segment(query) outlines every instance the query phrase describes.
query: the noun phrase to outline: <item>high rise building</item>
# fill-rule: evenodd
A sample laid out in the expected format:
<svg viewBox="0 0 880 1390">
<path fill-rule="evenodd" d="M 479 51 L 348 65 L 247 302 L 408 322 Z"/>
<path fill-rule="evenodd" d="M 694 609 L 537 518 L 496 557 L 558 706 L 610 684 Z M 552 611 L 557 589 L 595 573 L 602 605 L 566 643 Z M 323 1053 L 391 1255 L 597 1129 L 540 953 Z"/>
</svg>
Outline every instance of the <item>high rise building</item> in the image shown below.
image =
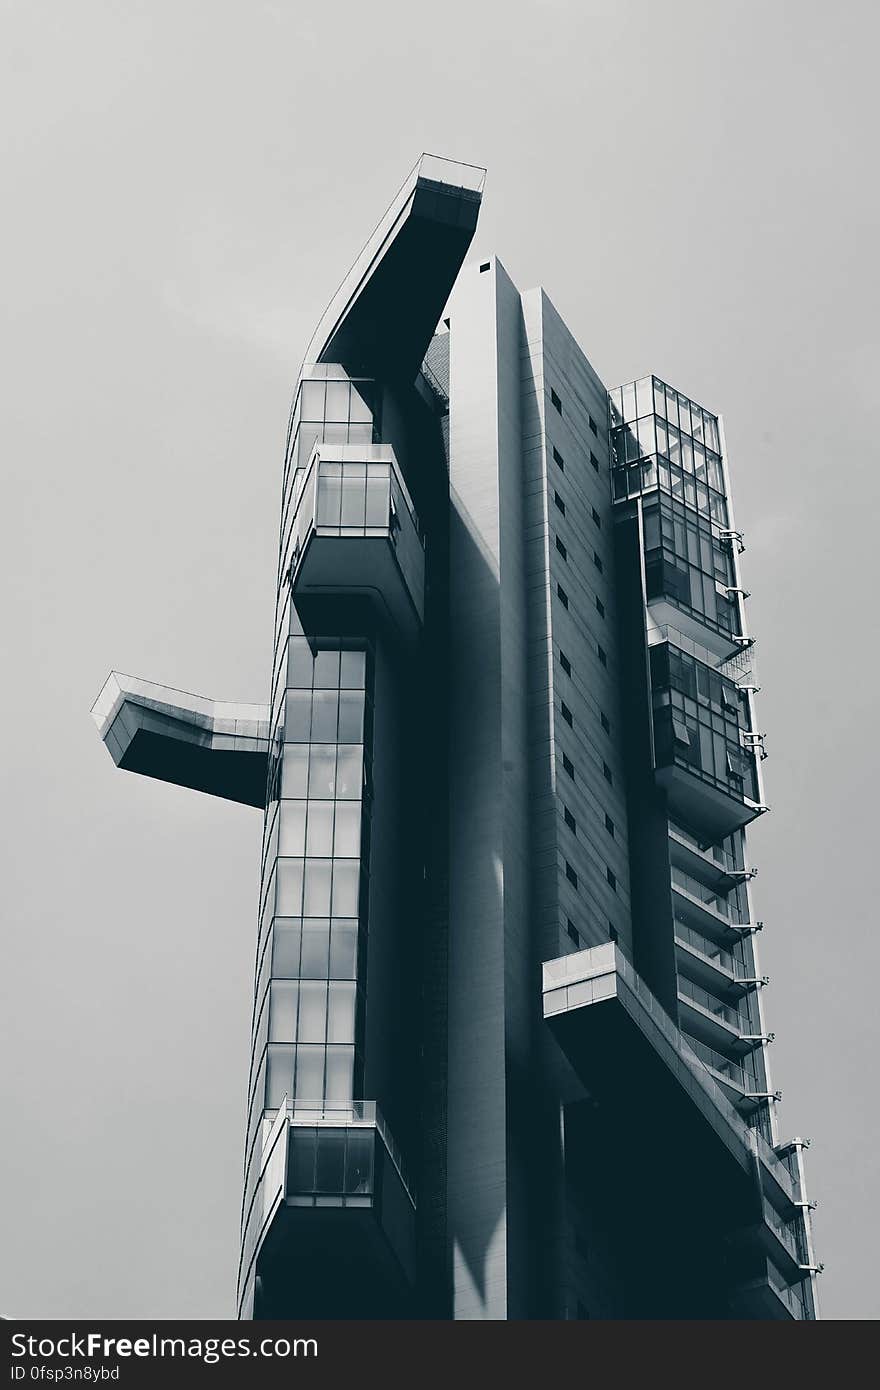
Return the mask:
<svg viewBox="0 0 880 1390">
<path fill-rule="evenodd" d="M 264 809 L 238 1301 L 240 1317 L 815 1318 L 815 1260 L 800 1140 L 780 1141 L 770 1074 L 745 827 L 765 811 L 753 657 L 720 418 L 656 376 L 608 391 L 541 289 L 520 293 L 496 258 L 462 267 L 477 222 L 484 171 L 423 156 L 327 309 L 296 387 L 284 457 L 274 648 L 267 706 L 222 705 L 114 673 L 95 705 L 97 724 L 117 765 Z"/>
</svg>

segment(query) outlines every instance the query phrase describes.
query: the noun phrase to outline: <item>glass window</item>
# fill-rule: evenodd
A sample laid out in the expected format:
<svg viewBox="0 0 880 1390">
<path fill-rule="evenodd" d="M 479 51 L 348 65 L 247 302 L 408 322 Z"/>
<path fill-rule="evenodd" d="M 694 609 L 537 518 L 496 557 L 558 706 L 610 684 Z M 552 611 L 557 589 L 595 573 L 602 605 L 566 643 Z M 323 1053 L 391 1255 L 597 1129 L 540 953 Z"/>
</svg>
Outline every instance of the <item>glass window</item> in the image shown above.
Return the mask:
<svg viewBox="0 0 880 1390">
<path fill-rule="evenodd" d="M 327 381 L 326 393 L 325 418 L 328 421 L 347 423 L 349 416 L 349 383 L 345 381 Z"/>
<path fill-rule="evenodd" d="M 299 1000 L 298 1041 L 308 1043 L 323 1043 L 325 1038 L 326 1017 L 327 986 L 325 981 L 303 980 L 300 984 Z M 320 1091 L 311 1094 L 321 1095 Z"/>
<path fill-rule="evenodd" d="M 303 859 L 277 859 L 277 883 L 276 908 L 278 916 L 297 917 L 302 915 L 301 910 L 303 875 Z"/>
<path fill-rule="evenodd" d="M 342 495 L 342 479 L 337 466 L 323 461 L 320 465 L 316 521 L 318 526 L 337 528 L 340 522 Z"/>
<path fill-rule="evenodd" d="M 293 1096 L 294 1047 L 290 1045 L 270 1044 L 268 1050 L 267 1084 L 266 1089 L 266 1107 L 270 1109 L 279 1108 L 285 1096 L 289 1098 Z"/>
<path fill-rule="evenodd" d="M 364 697 L 363 693 L 357 690 L 341 692 L 339 699 L 339 715 L 338 738 L 341 743 L 359 743 L 363 741 L 363 725 Z"/>
<path fill-rule="evenodd" d="M 327 1102 L 339 1105 L 351 1104 L 353 1090 L 354 1046 L 332 1045 L 326 1049 L 326 1078 L 325 1093 Z"/>
<path fill-rule="evenodd" d="M 339 745 L 338 752 L 336 794 L 340 800 L 359 800 L 362 792 L 362 747 L 357 745 Z"/>
<path fill-rule="evenodd" d="M 349 1129 L 347 1135 L 344 1188 L 346 1194 L 371 1193 L 373 1184 L 373 1150 L 374 1142 L 373 1131 L 369 1129 Z"/>
<path fill-rule="evenodd" d="M 320 650 L 316 653 L 314 665 L 314 688 L 337 689 L 339 685 L 340 659 L 340 653 L 338 649 L 325 649 Z"/>
<path fill-rule="evenodd" d="M 288 675 L 288 686 L 310 689 L 312 684 L 312 674 L 314 659 L 308 641 L 305 637 L 291 637 L 289 644 Z"/>
<path fill-rule="evenodd" d="M 333 823 L 333 801 L 315 801 L 308 804 L 308 820 L 306 840 L 306 851 L 309 857 L 332 857 Z"/>
<path fill-rule="evenodd" d="M 390 496 L 389 471 L 373 464 L 367 469 L 365 504 L 365 526 L 385 528 L 389 523 L 389 504 Z"/>
<path fill-rule="evenodd" d="M 324 417 L 325 385 L 324 381 L 303 381 L 301 386 L 300 405 L 301 419 L 315 421 L 323 421 Z"/>
<path fill-rule="evenodd" d="M 354 1044 L 355 1011 L 355 983 L 347 981 L 330 982 L 329 991 L 327 1037 L 328 1043 L 337 1043 Z"/>
<path fill-rule="evenodd" d="M 310 738 L 312 699 L 311 690 L 288 690 L 286 697 L 285 724 L 285 741 L 296 743 L 308 743 Z"/>
<path fill-rule="evenodd" d="M 316 690 L 312 696 L 312 711 L 311 740 L 316 743 L 335 743 L 337 738 L 338 710 L 338 693 L 334 690 Z"/>
<path fill-rule="evenodd" d="M 328 952 L 330 932 L 329 920 L 307 919 L 302 925 L 302 950 L 300 974 L 303 979 L 326 980 L 328 971 Z"/>
<path fill-rule="evenodd" d="M 331 979 L 356 979 L 358 924 L 356 920 L 333 919 L 330 942 L 330 957 L 329 974 Z"/>
<path fill-rule="evenodd" d="M 343 479 L 341 525 L 362 529 L 365 521 L 366 464 L 345 464 Z"/>
<path fill-rule="evenodd" d="M 307 917 L 330 917 L 331 859 L 306 859 L 305 864 L 303 907 L 302 916 Z"/>
<path fill-rule="evenodd" d="M 353 802 L 340 802 L 336 803 L 334 853 L 339 858 L 356 858 L 360 855 L 361 839 L 361 803 Z"/>
<path fill-rule="evenodd" d="M 333 861 L 333 877 L 332 910 L 334 916 L 355 917 L 358 911 L 359 867 L 359 860 L 340 860 Z"/>
<path fill-rule="evenodd" d="M 311 750 L 309 768 L 308 793 L 310 798 L 332 799 L 336 793 L 336 748 L 332 746 L 314 745 Z"/>
<path fill-rule="evenodd" d="M 289 1167 L 288 1185 L 291 1192 L 305 1194 L 313 1192 L 315 1183 L 315 1169 L 317 1146 L 317 1129 L 296 1126 L 290 1128 Z"/>
<path fill-rule="evenodd" d="M 305 798 L 307 790 L 309 759 L 309 745 L 287 744 L 285 748 L 282 760 L 281 783 L 281 798 Z"/>
<path fill-rule="evenodd" d="M 306 805 L 305 801 L 286 801 L 280 806 L 278 852 L 281 857 L 302 857 L 304 853 L 305 835 L 305 817 Z"/>
<path fill-rule="evenodd" d="M 296 1089 L 295 1094 L 298 1105 L 307 1102 L 320 1102 L 323 1098 L 324 1072 L 324 1062 L 325 1050 L 323 1045 L 300 1045 L 296 1048 Z M 302 1009 L 299 1020 L 302 1021 Z"/>
<path fill-rule="evenodd" d="M 637 423 L 640 455 L 654 454 L 656 448 L 654 430 L 654 417 L 652 415 L 641 418 Z"/>
<path fill-rule="evenodd" d="M 361 649 L 341 652 L 341 662 L 340 685 L 343 689 L 350 689 L 363 690 L 365 686 L 365 671 L 366 653 Z"/>
<path fill-rule="evenodd" d="M 321 1192 L 331 1192 L 342 1193 L 344 1184 L 345 1129 L 319 1128 L 318 1136 L 315 1190 Z"/>
<path fill-rule="evenodd" d="M 300 974 L 301 925 L 298 919 L 288 920 L 276 919 L 273 932 L 272 955 L 272 973 L 277 977 L 297 978 Z"/>
<path fill-rule="evenodd" d="M 298 992 L 299 986 L 296 981 L 274 980 L 271 986 L 269 1030 L 269 1041 L 274 1042 L 294 1043 L 296 1035 L 296 1027 Z"/>
<path fill-rule="evenodd" d="M 638 415 L 642 416 L 653 413 L 653 378 L 649 376 L 640 380 L 636 383 Z"/>
<path fill-rule="evenodd" d="M 349 408 L 351 421 L 372 423 L 373 416 L 372 403 L 375 388 L 371 382 L 363 381 L 351 382 L 350 401 Z"/>
</svg>

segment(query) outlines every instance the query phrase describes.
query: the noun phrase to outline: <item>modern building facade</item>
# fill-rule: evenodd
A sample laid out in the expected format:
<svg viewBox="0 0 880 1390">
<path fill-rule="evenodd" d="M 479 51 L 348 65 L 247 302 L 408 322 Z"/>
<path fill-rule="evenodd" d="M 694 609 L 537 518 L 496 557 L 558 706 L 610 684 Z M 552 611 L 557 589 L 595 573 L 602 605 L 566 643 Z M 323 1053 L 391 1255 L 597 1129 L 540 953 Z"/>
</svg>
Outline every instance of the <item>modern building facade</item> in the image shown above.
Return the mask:
<svg viewBox="0 0 880 1390">
<path fill-rule="evenodd" d="M 241 1318 L 816 1318 L 816 1279 L 801 1140 L 780 1141 L 770 1075 L 746 827 L 765 811 L 754 669 L 721 419 L 655 376 L 608 391 L 542 290 L 521 293 L 496 259 L 463 266 L 479 214 L 484 171 L 423 156 L 323 316 L 296 387 L 284 459 L 274 648 L 267 706 L 226 706 L 113 674 L 94 714 L 117 765 L 262 808 L 264 819 L 237 1307 Z"/>
</svg>

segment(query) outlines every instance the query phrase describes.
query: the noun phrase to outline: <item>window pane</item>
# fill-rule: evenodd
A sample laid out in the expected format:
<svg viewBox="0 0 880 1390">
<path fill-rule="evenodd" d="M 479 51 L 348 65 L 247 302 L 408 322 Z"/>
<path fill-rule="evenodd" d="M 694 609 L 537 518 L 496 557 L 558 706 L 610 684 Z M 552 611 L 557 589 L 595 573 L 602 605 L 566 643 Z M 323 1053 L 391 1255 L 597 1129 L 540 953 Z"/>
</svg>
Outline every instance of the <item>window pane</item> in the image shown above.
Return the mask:
<svg viewBox="0 0 880 1390">
<path fill-rule="evenodd" d="M 288 667 L 288 685 L 300 688 L 311 688 L 314 661 L 308 641 L 305 637 L 291 637 L 289 644 Z"/>
<path fill-rule="evenodd" d="M 334 690 L 316 690 L 311 697 L 312 709 L 311 740 L 316 743 L 335 743 L 337 738 L 338 706 L 338 693 Z"/>
<path fill-rule="evenodd" d="M 286 801 L 281 804 L 279 815 L 279 831 L 278 852 L 281 857 L 301 857 L 304 853 L 306 808 L 306 801 Z"/>
<path fill-rule="evenodd" d="M 317 525 L 333 528 L 339 527 L 342 495 L 342 481 L 341 476 L 328 475 L 329 465 L 322 463 L 318 491 Z"/>
<path fill-rule="evenodd" d="M 372 391 L 372 384 L 365 382 L 352 383 L 350 398 L 350 417 L 351 421 L 372 423 L 373 416 L 371 407 Z"/>
<path fill-rule="evenodd" d="M 308 805 L 307 852 L 308 856 L 330 858 L 332 854 L 333 824 L 333 815 L 334 803 L 330 801 L 312 801 Z"/>
<path fill-rule="evenodd" d="M 365 665 L 366 655 L 365 651 L 342 651 L 341 656 L 341 675 L 340 684 L 342 688 L 355 689 L 363 689 L 365 685 Z"/>
<path fill-rule="evenodd" d="M 338 860 L 333 862 L 332 912 L 334 916 L 354 917 L 358 914 L 359 860 Z"/>
<path fill-rule="evenodd" d="M 326 391 L 325 419 L 329 421 L 347 423 L 349 414 L 349 384 L 345 381 L 328 381 Z"/>
<path fill-rule="evenodd" d="M 277 1109 L 285 1096 L 289 1098 L 293 1096 L 293 1062 L 295 1050 L 293 1046 L 274 1044 L 268 1047 L 268 1059 L 266 1101 L 266 1108 Z"/>
<path fill-rule="evenodd" d="M 330 932 L 330 925 L 328 920 L 307 920 L 302 925 L 302 952 L 300 972 L 303 979 L 326 979 L 328 972 L 328 948 Z"/>
<path fill-rule="evenodd" d="M 340 919 L 334 919 L 331 927 L 329 973 L 330 979 L 355 979 L 357 960 L 357 942 L 358 924 L 356 920 L 345 921 Z"/>
<path fill-rule="evenodd" d="M 309 764 L 309 750 L 307 745 L 289 744 L 285 746 L 282 761 L 281 784 L 281 798 L 298 798 L 306 796 Z"/>
<path fill-rule="evenodd" d="M 330 983 L 329 990 L 327 1043 L 337 1043 L 354 1044 L 355 1004 L 355 983 L 338 981 Z"/>
<path fill-rule="evenodd" d="M 340 745 L 338 749 L 338 762 L 336 794 L 340 799 L 360 800 L 362 788 L 362 750 L 361 746 Z"/>
<path fill-rule="evenodd" d="M 301 388 L 300 401 L 300 412 L 302 420 L 322 421 L 324 417 L 325 383 L 321 381 L 303 381 Z"/>
<path fill-rule="evenodd" d="M 390 475 L 387 469 L 373 465 L 367 470 L 366 489 L 366 510 L 365 517 L 367 526 L 387 527 L 389 520 Z"/>
<path fill-rule="evenodd" d="M 330 915 L 331 859 L 307 859 L 305 863 L 305 872 L 302 916 L 307 917 L 326 917 Z"/>
<path fill-rule="evenodd" d="M 351 1102 L 353 1090 L 353 1075 L 354 1047 L 333 1046 L 327 1048 L 326 1065 L 326 1101 L 338 1104 L 346 1104 Z"/>
<path fill-rule="evenodd" d="M 289 690 L 286 697 L 285 720 L 285 740 L 291 742 L 308 743 L 310 736 L 311 706 L 312 697 L 310 691 L 298 690 Z"/>
<path fill-rule="evenodd" d="M 342 1192 L 343 1188 L 345 1138 L 345 1129 L 335 1130 L 320 1128 L 318 1132 L 318 1138 L 315 1191 L 330 1192 Z"/>
<path fill-rule="evenodd" d="M 272 971 L 275 976 L 294 978 L 300 975 L 300 955 L 301 927 L 299 921 L 284 921 L 276 919 L 273 936 L 272 957 Z"/>
<path fill-rule="evenodd" d="M 314 1191 L 317 1139 L 317 1129 L 297 1126 L 290 1128 L 289 1170 L 289 1186 L 292 1192 L 303 1194 Z"/>
<path fill-rule="evenodd" d="M 317 745 L 312 747 L 309 769 L 308 793 L 310 798 L 332 799 L 335 793 L 335 780 L 336 748 Z"/>
<path fill-rule="evenodd" d="M 277 880 L 276 911 L 279 916 L 298 917 L 302 915 L 301 910 L 303 875 L 303 859 L 278 859 L 277 864 Z"/>
<path fill-rule="evenodd" d="M 369 1129 L 349 1129 L 347 1133 L 345 1172 L 345 1193 L 371 1193 L 373 1184 L 373 1150 L 374 1142 L 373 1131 Z"/>
<path fill-rule="evenodd" d="M 338 649 L 324 649 L 317 652 L 314 667 L 314 688 L 335 689 L 339 687 L 340 653 Z"/>
<path fill-rule="evenodd" d="M 299 986 L 296 981 L 284 981 L 274 980 L 271 986 L 269 1030 L 269 1038 L 271 1042 L 294 1043 L 296 1036 L 297 1003 Z"/>
<path fill-rule="evenodd" d="M 346 691 L 339 696 L 339 713 L 338 738 L 340 743 L 358 743 L 363 741 L 363 722 L 364 696 L 362 692 L 356 691 Z"/>
<path fill-rule="evenodd" d="M 325 1050 L 323 1045 L 301 1045 L 297 1047 L 296 1063 L 295 1094 L 297 1104 L 322 1101 L 323 1095 L 324 1060 Z"/>
<path fill-rule="evenodd" d="M 323 981 L 303 980 L 300 985 L 298 1032 L 298 1041 L 308 1043 L 323 1043 L 325 1037 L 327 984 Z M 320 1091 L 311 1094 L 321 1095 Z"/>
<path fill-rule="evenodd" d="M 341 518 L 342 525 L 362 528 L 364 524 L 365 505 L 366 465 L 347 464 L 343 471 L 342 511 Z"/>
<path fill-rule="evenodd" d="M 338 858 L 356 858 L 360 855 L 361 839 L 361 804 L 357 802 L 336 802 L 334 853 Z"/>
</svg>

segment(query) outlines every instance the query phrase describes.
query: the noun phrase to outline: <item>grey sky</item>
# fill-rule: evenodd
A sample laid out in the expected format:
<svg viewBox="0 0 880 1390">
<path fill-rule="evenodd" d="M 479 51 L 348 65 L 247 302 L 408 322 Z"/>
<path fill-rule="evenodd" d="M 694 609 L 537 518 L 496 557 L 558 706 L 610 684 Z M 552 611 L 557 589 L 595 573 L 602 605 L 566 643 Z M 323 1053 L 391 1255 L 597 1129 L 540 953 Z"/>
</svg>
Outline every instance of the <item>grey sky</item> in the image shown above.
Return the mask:
<svg viewBox="0 0 880 1390">
<path fill-rule="evenodd" d="M 232 1315 L 260 830 L 260 814 L 115 771 L 87 711 L 110 666 L 227 700 L 267 698 L 282 442 L 295 373 L 318 313 L 421 149 L 489 166 L 475 256 L 495 250 L 522 288 L 540 282 L 609 384 L 653 370 L 725 417 L 753 631 L 758 637 L 769 815 L 752 834 L 767 1007 L 785 1133 L 807 1133 L 825 1316 L 878 1316 L 872 1213 L 878 1184 L 876 850 L 878 753 L 868 720 L 876 705 L 877 401 L 877 8 L 868 3 L 546 1 L 539 4 L 296 4 L 230 0 L 25 0 L 2 4 L 3 426 L 4 765 L 0 1006 L 0 1312 L 44 1317 Z"/>
</svg>

